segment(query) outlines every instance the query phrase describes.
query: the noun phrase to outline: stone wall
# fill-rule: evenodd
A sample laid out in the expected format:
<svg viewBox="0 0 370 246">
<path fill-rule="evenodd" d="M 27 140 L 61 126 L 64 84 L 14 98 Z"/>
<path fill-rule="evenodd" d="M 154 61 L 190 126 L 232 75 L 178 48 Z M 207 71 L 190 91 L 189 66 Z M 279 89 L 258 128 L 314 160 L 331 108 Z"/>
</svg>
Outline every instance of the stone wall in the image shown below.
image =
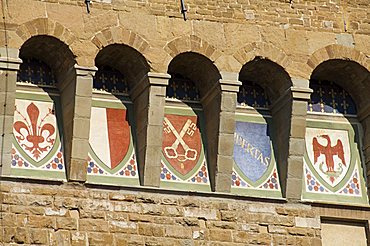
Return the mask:
<svg viewBox="0 0 370 246">
<path fill-rule="evenodd" d="M 1 149 L 1 171 L 3 175 L 9 172 L 16 82 L 16 72 L 21 61 L 18 56 L 28 40 L 46 36 L 54 37 L 58 44 L 31 50 L 34 56 L 47 58 L 50 66 L 57 67 L 64 114 L 67 175 L 68 181 L 64 183 L 3 177 L 0 185 L 1 225 L 0 242 L 7 244 L 80 245 L 236 245 L 254 244 L 267 245 L 321 245 L 320 219 L 357 222 L 369 227 L 370 210 L 368 205 L 330 204 L 312 201 L 301 202 L 304 143 L 308 101 L 310 93 L 309 80 L 313 75 L 325 78 L 338 76 L 340 85 L 349 91 L 356 102 L 364 132 L 365 176 L 370 177 L 369 133 L 370 53 L 370 4 L 368 0 L 344 1 L 325 0 L 305 1 L 271 0 L 267 1 L 249 0 L 222 1 L 210 0 L 185 0 L 188 8 L 188 20 L 184 21 L 179 12 L 179 1 L 152 0 L 148 1 L 120 0 L 93 2 L 88 15 L 84 1 L 70 0 L 3 0 L 1 6 L 4 22 L 0 29 L 0 103 L 0 124 L 2 128 Z M 212 129 L 208 136 L 212 141 L 209 148 L 213 181 L 212 193 L 172 191 L 155 188 L 159 186 L 160 144 L 165 91 L 170 63 L 183 52 L 195 52 L 212 65 L 204 66 L 205 76 L 198 77 L 203 89 L 211 91 L 202 102 L 209 107 L 207 129 Z M 142 113 L 136 120 L 140 125 L 138 131 L 141 187 L 125 187 L 95 186 L 86 184 L 87 127 L 90 119 L 92 80 L 97 64 L 116 52 L 99 53 L 114 43 L 136 50 L 121 49 L 112 62 L 124 57 L 117 66 L 130 77 L 134 107 Z M 283 194 L 283 199 L 253 198 L 229 194 L 232 157 L 230 151 L 225 151 L 225 145 L 231 144 L 234 122 L 231 118 L 235 111 L 235 96 L 240 75 L 257 80 L 265 88 L 271 89 L 272 113 L 277 131 L 279 153 L 277 157 Z M 130 57 L 134 57 L 146 64 L 127 65 Z M 62 62 L 68 54 L 73 64 Z M 192 62 L 179 62 L 180 69 Z M 212 120 L 218 120 L 221 124 L 211 124 Z M 194 74 L 194 70 L 189 69 L 188 74 Z M 259 61 L 267 60 L 268 64 Z"/>
<path fill-rule="evenodd" d="M 232 242 L 236 245 L 256 244 L 261 245 L 320 245 L 320 215 L 333 216 L 343 218 L 354 218 L 364 220 L 368 219 L 369 209 L 359 210 L 355 208 L 329 208 L 300 204 L 288 204 L 282 200 L 248 199 L 241 197 L 222 195 L 211 197 L 204 194 L 191 194 L 185 193 L 171 194 L 167 191 L 159 190 L 129 190 L 99 187 L 85 187 L 79 184 L 33 184 L 8 181 L 0 183 L 3 197 L 2 211 L 3 243 L 55 245 L 92 245 L 228 245 Z"/>
</svg>

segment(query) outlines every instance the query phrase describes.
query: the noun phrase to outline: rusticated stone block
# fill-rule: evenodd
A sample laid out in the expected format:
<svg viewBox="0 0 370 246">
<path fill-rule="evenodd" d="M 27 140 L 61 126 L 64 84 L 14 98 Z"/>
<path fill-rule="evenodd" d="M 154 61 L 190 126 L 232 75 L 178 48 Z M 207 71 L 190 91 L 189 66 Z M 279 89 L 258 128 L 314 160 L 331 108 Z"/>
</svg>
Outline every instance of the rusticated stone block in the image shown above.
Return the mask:
<svg viewBox="0 0 370 246">
<path fill-rule="evenodd" d="M 24 224 L 32 228 L 45 228 L 56 229 L 56 219 L 52 217 L 40 216 L 34 216 L 32 215 L 27 217 L 27 222 Z"/>
<path fill-rule="evenodd" d="M 295 217 L 295 226 L 299 227 L 314 228 L 320 228 L 320 219 L 318 218 L 309 218 Z"/>
<path fill-rule="evenodd" d="M 166 226 L 165 229 L 165 236 L 168 237 L 175 238 L 179 238 L 183 239 L 190 238 L 188 239 L 192 238 L 192 232 L 191 228 L 180 226 L 174 226 L 170 225 L 172 226 Z"/>
<path fill-rule="evenodd" d="M 77 220 L 73 218 L 67 218 L 61 217 L 63 218 L 56 218 L 56 229 L 76 230 L 78 229 L 77 226 Z"/>
<path fill-rule="evenodd" d="M 227 242 L 231 242 L 232 240 L 232 232 L 231 230 L 223 229 L 210 229 L 209 232 L 210 240 L 215 241 Z"/>
<path fill-rule="evenodd" d="M 113 245 L 113 234 L 105 233 L 87 233 L 88 241 L 89 244 L 92 245 L 104 245 L 109 246 Z"/>
<path fill-rule="evenodd" d="M 48 244 L 49 231 L 45 229 L 30 229 L 29 231 L 30 239 L 30 243 L 33 244 L 44 244 L 44 245 Z"/>
<path fill-rule="evenodd" d="M 79 222 L 79 229 L 82 231 L 87 231 L 104 232 L 108 232 L 109 230 L 108 222 L 104 220 L 100 219 L 80 219 Z"/>
<path fill-rule="evenodd" d="M 78 232 L 71 232 L 71 245 L 78 246 L 83 246 L 87 245 L 88 241 L 88 237 L 86 232 L 80 232 L 76 231 Z"/>
<path fill-rule="evenodd" d="M 132 234 L 136 234 L 137 232 L 137 224 L 133 222 L 119 221 L 110 221 L 109 224 L 109 231 L 114 233 L 117 232 L 127 233 Z"/>
<path fill-rule="evenodd" d="M 165 230 L 163 226 L 155 225 L 156 224 L 140 223 L 138 225 L 138 232 L 140 235 L 147 236 L 163 237 L 165 234 Z"/>
<path fill-rule="evenodd" d="M 217 218 L 217 211 L 213 209 L 192 208 L 191 208 L 185 208 L 184 216 L 187 217 L 193 217 L 200 218 L 208 220 L 216 220 Z"/>
</svg>

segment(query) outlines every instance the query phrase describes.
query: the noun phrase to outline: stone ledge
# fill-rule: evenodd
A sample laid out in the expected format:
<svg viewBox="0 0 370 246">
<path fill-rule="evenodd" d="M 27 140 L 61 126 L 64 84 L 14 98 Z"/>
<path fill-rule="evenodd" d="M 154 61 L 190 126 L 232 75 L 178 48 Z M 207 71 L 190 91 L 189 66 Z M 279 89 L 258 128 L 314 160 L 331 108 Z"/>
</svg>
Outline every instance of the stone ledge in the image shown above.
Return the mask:
<svg viewBox="0 0 370 246">
<path fill-rule="evenodd" d="M 0 57 L 0 70 L 9 70 L 18 71 L 21 63 L 22 63 L 22 60 L 20 58 L 16 58 Z"/>
</svg>

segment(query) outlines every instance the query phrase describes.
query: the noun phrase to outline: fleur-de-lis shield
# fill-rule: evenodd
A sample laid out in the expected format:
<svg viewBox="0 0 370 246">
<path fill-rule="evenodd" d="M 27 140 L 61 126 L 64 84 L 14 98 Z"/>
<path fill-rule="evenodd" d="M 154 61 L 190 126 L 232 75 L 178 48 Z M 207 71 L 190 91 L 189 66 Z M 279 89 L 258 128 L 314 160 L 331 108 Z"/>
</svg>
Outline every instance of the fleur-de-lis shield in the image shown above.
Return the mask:
<svg viewBox="0 0 370 246">
<path fill-rule="evenodd" d="M 17 143 L 25 153 L 35 161 L 39 162 L 44 159 L 54 146 L 56 135 L 56 118 L 54 114 L 53 106 L 53 102 L 31 102 L 27 100 L 18 100 L 17 98 L 14 117 L 13 132 Z"/>
</svg>

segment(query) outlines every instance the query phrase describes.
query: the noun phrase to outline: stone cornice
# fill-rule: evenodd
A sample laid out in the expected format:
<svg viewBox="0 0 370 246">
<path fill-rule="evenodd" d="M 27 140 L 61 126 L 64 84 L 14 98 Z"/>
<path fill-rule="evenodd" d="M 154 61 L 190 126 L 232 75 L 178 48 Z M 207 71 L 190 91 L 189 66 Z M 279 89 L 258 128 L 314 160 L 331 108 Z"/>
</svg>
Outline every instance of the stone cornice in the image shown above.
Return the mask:
<svg viewBox="0 0 370 246">
<path fill-rule="evenodd" d="M 156 86 L 163 87 L 167 86 L 171 77 L 170 75 L 166 73 L 162 73 L 148 72 L 148 73 L 144 75 L 140 81 L 131 89 L 131 99 L 133 100 L 144 91 L 147 87 L 152 86 Z"/>
</svg>

